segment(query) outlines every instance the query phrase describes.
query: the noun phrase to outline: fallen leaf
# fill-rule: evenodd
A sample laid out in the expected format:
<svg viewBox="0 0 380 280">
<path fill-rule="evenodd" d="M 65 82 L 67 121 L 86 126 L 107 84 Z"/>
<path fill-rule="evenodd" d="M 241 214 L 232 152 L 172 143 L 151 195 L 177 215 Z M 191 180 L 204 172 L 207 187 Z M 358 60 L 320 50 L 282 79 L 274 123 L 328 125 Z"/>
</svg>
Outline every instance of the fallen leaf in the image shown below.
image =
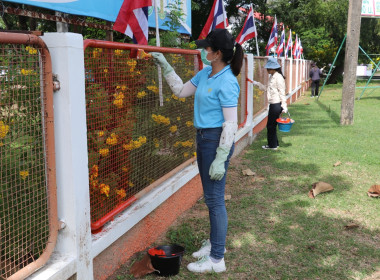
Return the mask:
<svg viewBox="0 0 380 280">
<path fill-rule="evenodd" d="M 312 188 L 309 192 L 308 195 L 310 198 L 314 198 L 319 194 L 325 192 L 332 191 L 334 188 L 328 183 L 320 181 L 321 182 L 316 182 L 312 184 Z"/>
<path fill-rule="evenodd" d="M 304 103 L 304 105 L 310 105 L 310 103 Z"/>
<path fill-rule="evenodd" d="M 244 169 L 246 170 L 242 170 L 243 175 L 248 176 L 255 176 L 256 174 L 256 173 L 249 169 Z"/>
<path fill-rule="evenodd" d="M 338 161 L 332 166 L 336 167 L 342 164 L 342 162 L 340 161 Z"/>
<path fill-rule="evenodd" d="M 345 226 L 346 231 L 347 230 L 354 229 L 359 227 L 359 225 L 352 223 Z"/>
<path fill-rule="evenodd" d="M 367 193 L 369 197 L 379 197 L 380 195 L 380 185 L 372 185 L 368 191 Z"/>
<path fill-rule="evenodd" d="M 226 200 L 230 200 L 231 199 L 231 195 L 228 195 L 228 194 L 224 196 L 225 201 Z"/>
</svg>

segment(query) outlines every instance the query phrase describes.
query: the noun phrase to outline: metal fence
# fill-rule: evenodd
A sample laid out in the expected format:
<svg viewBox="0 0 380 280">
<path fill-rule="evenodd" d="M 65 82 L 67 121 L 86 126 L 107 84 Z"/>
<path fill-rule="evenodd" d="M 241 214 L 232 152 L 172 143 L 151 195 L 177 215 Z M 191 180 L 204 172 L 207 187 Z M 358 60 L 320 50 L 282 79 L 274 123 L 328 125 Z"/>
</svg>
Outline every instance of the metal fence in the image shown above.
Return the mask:
<svg viewBox="0 0 380 280">
<path fill-rule="evenodd" d="M 33 35 L 6 33 L 1 33 L 0 40 L 0 174 L 0 245 L 1 254 L 0 263 L 0 279 L 23 279 L 40 267 L 47 261 L 54 248 L 58 230 L 55 173 L 54 144 L 53 111 L 53 92 L 50 54 L 41 39 Z"/>
<path fill-rule="evenodd" d="M 199 51 L 151 47 L 93 40 L 85 40 L 86 102 L 91 212 L 91 227 L 93 232 L 99 230 L 109 220 L 163 180 L 168 173 L 175 171 L 183 164 L 188 164 L 195 159 L 195 135 L 193 125 L 193 98 L 177 98 L 160 76 L 159 70 L 151 58 L 140 57 L 141 50 L 162 52 L 184 82 L 193 77 L 200 68 Z"/>
</svg>

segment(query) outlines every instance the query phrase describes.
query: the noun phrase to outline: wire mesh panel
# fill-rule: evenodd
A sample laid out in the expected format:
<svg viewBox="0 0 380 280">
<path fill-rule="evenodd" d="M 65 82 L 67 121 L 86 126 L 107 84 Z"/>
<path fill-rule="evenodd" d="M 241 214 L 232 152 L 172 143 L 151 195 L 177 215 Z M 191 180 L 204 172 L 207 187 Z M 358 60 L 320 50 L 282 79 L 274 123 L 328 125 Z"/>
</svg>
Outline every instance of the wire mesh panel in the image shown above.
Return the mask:
<svg viewBox="0 0 380 280">
<path fill-rule="evenodd" d="M 255 57 L 254 60 L 254 80 L 266 85 L 268 84 L 268 73 L 264 66 L 267 62 L 267 58 L 261 57 Z M 266 96 L 265 91 L 260 90 L 257 86 L 253 87 L 254 92 L 253 93 L 253 112 L 254 116 L 256 114 L 265 108 L 267 100 Z"/>
<path fill-rule="evenodd" d="M 57 228 L 56 211 L 54 153 L 54 143 L 46 144 L 54 140 L 52 121 L 53 116 L 52 103 L 52 86 L 49 87 L 47 77 L 51 77 L 50 55 L 48 59 L 49 65 L 47 66 L 46 49 L 42 49 L 40 45 L 28 45 L 13 43 L 5 43 L 8 34 L 1 34 L 0 47 L 0 166 L 0 239 L 1 256 L 0 279 L 23 279 L 47 261 L 47 246 L 49 246 L 49 256 L 54 246 Z M 38 37 L 22 37 L 26 34 L 21 34 L 15 37 L 24 39 L 25 43 L 42 42 Z M 46 67 L 50 68 L 48 76 L 46 72 Z M 55 225 L 52 226 L 48 219 Z M 42 263 L 40 258 L 45 258 Z M 48 87 L 51 91 L 47 92 Z"/>
<path fill-rule="evenodd" d="M 163 78 L 161 89 L 159 71 L 151 58 L 136 58 L 136 52 L 135 45 L 108 42 L 104 45 L 98 41 L 90 40 L 85 50 L 87 125 L 89 163 L 91 214 L 92 228 L 93 232 L 99 229 L 106 222 L 136 199 L 136 195 L 170 171 L 195 155 L 195 132 L 193 126 L 193 97 L 178 99 L 172 92 Z M 166 49 L 164 55 L 180 77 L 186 82 L 195 75 L 199 68 L 198 58 L 195 50 L 188 53 L 179 53 L 174 49 Z M 97 42 L 94 47 L 90 42 Z"/>
</svg>

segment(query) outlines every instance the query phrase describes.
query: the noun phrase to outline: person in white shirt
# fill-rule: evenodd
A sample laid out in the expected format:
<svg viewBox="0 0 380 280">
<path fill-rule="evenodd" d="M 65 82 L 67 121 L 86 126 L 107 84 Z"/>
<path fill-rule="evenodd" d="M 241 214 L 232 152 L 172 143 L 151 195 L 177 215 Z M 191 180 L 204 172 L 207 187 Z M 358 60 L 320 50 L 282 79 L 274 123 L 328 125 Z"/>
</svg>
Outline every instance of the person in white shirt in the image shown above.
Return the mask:
<svg viewBox="0 0 380 280">
<path fill-rule="evenodd" d="M 269 108 L 267 124 L 267 145 L 262 146 L 263 149 L 277 150 L 279 146 L 277 135 L 277 123 L 276 119 L 279 118 L 281 113 L 286 113 L 288 112 L 285 92 L 286 88 L 285 83 L 285 78 L 282 73 L 281 66 L 277 61 L 276 57 L 270 57 L 267 62 L 264 68 L 266 68 L 269 75 L 269 79 L 267 87 L 259 82 L 254 81 L 253 84 L 254 86 L 258 86 L 261 90 L 266 91 L 269 105 Z"/>
</svg>

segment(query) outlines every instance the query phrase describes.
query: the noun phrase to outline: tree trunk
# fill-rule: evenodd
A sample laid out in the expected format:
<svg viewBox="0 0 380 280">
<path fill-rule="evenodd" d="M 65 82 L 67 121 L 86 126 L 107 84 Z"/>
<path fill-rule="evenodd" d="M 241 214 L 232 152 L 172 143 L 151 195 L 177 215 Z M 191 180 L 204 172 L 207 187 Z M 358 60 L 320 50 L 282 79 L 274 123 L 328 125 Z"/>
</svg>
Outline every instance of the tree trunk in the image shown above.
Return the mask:
<svg viewBox="0 0 380 280">
<path fill-rule="evenodd" d="M 358 58 L 360 33 L 361 15 L 362 0 L 349 0 L 349 7 L 347 25 L 347 32 L 346 47 L 344 68 L 343 87 L 341 109 L 341 114 L 340 125 L 346 125 L 353 124 L 354 108 L 355 93 L 356 77 L 356 71 Z"/>
</svg>

